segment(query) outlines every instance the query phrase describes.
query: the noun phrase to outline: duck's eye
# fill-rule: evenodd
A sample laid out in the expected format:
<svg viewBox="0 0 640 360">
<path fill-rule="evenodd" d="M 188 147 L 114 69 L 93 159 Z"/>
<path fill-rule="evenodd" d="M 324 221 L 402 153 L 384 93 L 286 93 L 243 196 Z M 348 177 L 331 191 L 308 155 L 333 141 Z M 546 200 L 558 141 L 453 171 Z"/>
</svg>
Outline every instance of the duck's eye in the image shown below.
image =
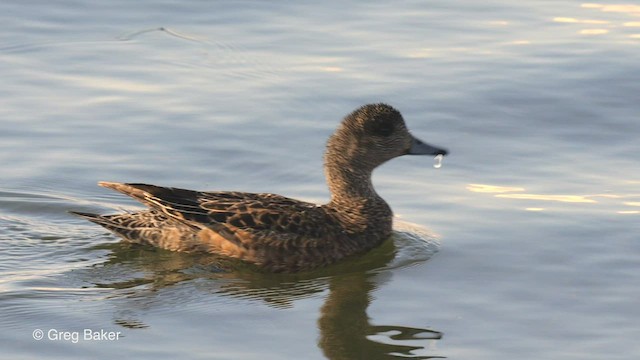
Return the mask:
<svg viewBox="0 0 640 360">
<path fill-rule="evenodd" d="M 394 128 L 393 123 L 389 122 L 383 122 L 379 124 L 374 128 L 375 135 L 384 136 L 386 137 L 392 134 L 394 130 Z"/>
</svg>

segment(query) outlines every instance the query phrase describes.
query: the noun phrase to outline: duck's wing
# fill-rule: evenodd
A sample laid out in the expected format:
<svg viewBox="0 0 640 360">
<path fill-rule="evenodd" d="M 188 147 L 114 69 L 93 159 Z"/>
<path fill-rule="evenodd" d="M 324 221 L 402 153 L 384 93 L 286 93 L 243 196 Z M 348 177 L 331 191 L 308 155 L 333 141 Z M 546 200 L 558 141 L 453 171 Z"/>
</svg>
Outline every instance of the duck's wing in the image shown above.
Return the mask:
<svg viewBox="0 0 640 360">
<path fill-rule="evenodd" d="M 292 243 L 303 241 L 309 246 L 313 246 L 313 239 L 320 239 L 340 230 L 334 220 L 318 205 L 273 194 L 262 194 L 238 192 L 205 192 L 143 184 L 128 184 L 108 182 L 100 182 L 99 185 L 116 190 L 132 197 L 155 210 L 190 226 L 210 229 L 227 240 L 246 249 L 250 249 L 263 246 L 278 247 L 296 246 Z"/>
</svg>

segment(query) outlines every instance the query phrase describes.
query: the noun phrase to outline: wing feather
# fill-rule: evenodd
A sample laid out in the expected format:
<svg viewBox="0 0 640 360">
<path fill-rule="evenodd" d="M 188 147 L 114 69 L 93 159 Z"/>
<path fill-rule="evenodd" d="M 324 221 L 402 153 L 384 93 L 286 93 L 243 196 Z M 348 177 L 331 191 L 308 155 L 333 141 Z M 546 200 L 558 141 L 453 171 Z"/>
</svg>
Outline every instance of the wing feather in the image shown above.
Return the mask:
<svg viewBox="0 0 640 360">
<path fill-rule="evenodd" d="M 125 184 L 101 182 L 100 185 L 119 191 L 134 198 L 148 206 L 190 226 L 210 229 L 239 246 L 250 249 L 266 246 L 279 248 L 293 246 L 304 242 L 306 246 L 321 246 L 322 240 L 332 233 L 339 233 L 341 229 L 337 222 L 319 206 L 315 204 L 296 200 L 279 195 L 267 193 L 205 192 L 143 184 Z M 318 228 L 317 224 L 323 224 L 322 230 Z"/>
</svg>

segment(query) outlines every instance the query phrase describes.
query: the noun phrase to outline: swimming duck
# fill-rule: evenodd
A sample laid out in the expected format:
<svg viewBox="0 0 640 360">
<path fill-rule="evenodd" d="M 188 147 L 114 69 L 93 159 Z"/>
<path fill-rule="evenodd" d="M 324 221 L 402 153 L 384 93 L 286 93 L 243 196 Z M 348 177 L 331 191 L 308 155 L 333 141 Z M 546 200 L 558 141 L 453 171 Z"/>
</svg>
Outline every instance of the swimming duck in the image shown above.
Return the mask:
<svg viewBox="0 0 640 360">
<path fill-rule="evenodd" d="M 377 246 L 390 236 L 392 229 L 392 212 L 389 206 L 374 190 L 371 179 L 372 170 L 389 160 L 402 155 L 447 155 L 447 150 L 426 144 L 410 134 L 399 111 L 386 104 L 379 103 L 362 106 L 346 116 L 328 141 L 324 158 L 324 171 L 332 198 L 327 204 L 319 205 L 269 193 L 221 192 L 204 192 L 168 187 L 131 183 L 99 182 L 100 186 L 116 190 L 134 198 L 150 208 L 146 211 L 109 215 L 72 212 L 108 229 L 130 242 L 151 245 L 174 251 L 214 253 L 243 260 L 271 272 L 297 272 L 330 264 L 355 254 L 363 253 Z"/>
</svg>

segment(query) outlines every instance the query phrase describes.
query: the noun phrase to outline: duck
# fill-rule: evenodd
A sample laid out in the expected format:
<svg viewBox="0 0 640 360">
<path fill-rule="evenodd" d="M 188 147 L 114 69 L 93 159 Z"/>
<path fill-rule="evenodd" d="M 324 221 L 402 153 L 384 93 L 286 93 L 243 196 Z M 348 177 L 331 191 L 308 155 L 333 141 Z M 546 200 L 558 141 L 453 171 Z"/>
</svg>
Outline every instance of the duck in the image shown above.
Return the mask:
<svg viewBox="0 0 640 360">
<path fill-rule="evenodd" d="M 329 202 L 321 205 L 270 193 L 254 193 L 231 191 L 200 191 L 138 183 L 99 182 L 98 185 L 123 193 L 146 205 L 148 210 L 107 215 L 71 211 L 76 215 L 102 226 L 131 243 L 150 245 L 172 251 L 214 254 L 252 264 L 265 271 L 293 273 L 323 267 L 366 252 L 378 246 L 391 236 L 393 213 L 386 201 L 375 191 L 372 181 L 372 170 L 391 159 L 405 155 L 422 155 L 443 156 L 449 154 L 446 149 L 425 143 L 410 133 L 400 112 L 387 103 L 363 105 L 347 115 L 327 142 L 324 157 L 324 172 L 331 196 Z"/>
</svg>

